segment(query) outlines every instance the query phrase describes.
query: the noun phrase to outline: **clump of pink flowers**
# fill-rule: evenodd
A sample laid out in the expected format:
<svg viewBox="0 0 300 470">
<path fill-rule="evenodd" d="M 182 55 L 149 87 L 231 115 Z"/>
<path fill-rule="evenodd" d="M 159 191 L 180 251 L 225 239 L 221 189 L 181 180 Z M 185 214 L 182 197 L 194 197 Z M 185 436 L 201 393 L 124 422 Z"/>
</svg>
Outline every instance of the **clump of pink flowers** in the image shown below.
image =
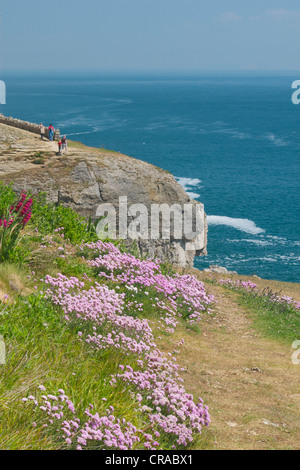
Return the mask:
<svg viewBox="0 0 300 470">
<path fill-rule="evenodd" d="M 250 292 L 254 294 L 263 296 L 267 298 L 270 302 L 279 304 L 296 310 L 300 310 L 300 302 L 295 301 L 294 299 L 289 296 L 284 295 L 283 297 L 280 293 L 275 293 L 268 289 L 259 290 L 256 284 L 250 281 L 245 281 L 237 280 L 235 281 L 231 279 L 219 280 L 219 284 L 228 288 L 233 289 L 239 290 L 241 289 Z"/>
<path fill-rule="evenodd" d="M 228 279 L 224 280 L 225 279 L 221 279 L 220 281 L 219 279 L 219 284 L 226 287 L 231 288 L 240 288 L 245 289 L 249 291 L 257 291 L 257 285 L 249 280 L 250 281 L 245 281 Z"/>
<path fill-rule="evenodd" d="M 40 426 L 48 432 L 52 431 L 58 438 L 62 440 L 67 448 L 73 448 L 80 450 L 91 448 L 96 448 L 102 450 L 107 450 L 111 449 L 120 450 L 129 450 L 144 437 L 143 431 L 138 429 L 129 422 L 124 419 L 120 420 L 114 414 L 114 409 L 111 405 L 101 416 L 97 412 L 93 412 L 93 405 L 90 405 L 84 412 L 85 420 L 78 418 L 76 408 L 74 404 L 61 388 L 57 394 L 45 394 L 38 397 L 31 396 L 22 399 L 23 403 L 34 407 L 36 421 L 32 423 L 34 427 Z M 152 440 L 148 440 L 152 449 L 156 449 L 156 443 Z M 45 386 L 39 386 L 41 392 L 45 391 Z"/>
<path fill-rule="evenodd" d="M 152 323 L 143 316 L 144 302 L 151 303 L 156 313 L 160 328 L 171 334 L 182 318 L 193 324 L 199 321 L 204 312 L 208 312 L 214 298 L 206 294 L 204 284 L 191 275 L 164 275 L 158 261 L 141 260 L 127 253 L 123 253 L 113 244 L 100 242 L 83 245 L 81 249 L 89 249 L 93 255 L 93 260 L 85 261 L 89 266 L 98 269 L 99 281 L 94 281 L 84 276 L 84 281 L 60 274 L 56 277 L 46 276 L 44 281 L 47 286 L 45 296 L 61 308 L 63 319 L 78 331 L 78 340 L 85 343 L 94 353 L 101 354 L 102 351 L 113 351 L 119 355 L 119 369 L 107 378 L 111 387 L 123 387 L 131 395 L 136 407 L 136 413 L 144 424 L 140 430 L 131 423 L 119 420 L 113 414 L 113 410 L 107 415 L 101 416 L 86 410 L 88 421 L 82 425 L 75 420 L 65 420 L 63 437 L 67 444 L 78 446 L 84 448 L 96 440 L 100 448 L 127 449 L 133 448 L 146 449 L 163 448 L 165 442 L 171 441 L 178 446 L 185 447 L 211 422 L 208 408 L 200 397 L 197 401 L 185 390 L 176 357 L 178 350 L 167 354 L 162 352 L 156 343 Z M 62 420 L 65 407 L 71 405 L 62 391 L 58 398 L 59 406 L 52 406 L 49 394 L 40 410 L 47 414 L 51 420 Z M 182 340 L 176 346 L 183 345 Z"/>
<path fill-rule="evenodd" d="M 100 271 L 99 276 L 120 284 L 133 287 L 140 291 L 146 291 L 148 287 L 153 289 L 163 297 L 160 300 L 160 306 L 168 320 L 171 330 L 176 326 L 176 319 L 174 322 L 174 317 L 184 317 L 192 324 L 197 323 L 201 318 L 202 312 L 207 311 L 214 301 L 214 297 L 207 294 L 203 283 L 194 276 L 177 274 L 173 276 L 162 274 L 159 262 L 156 262 L 150 259 L 146 260 L 141 260 L 128 253 L 123 253 L 115 246 L 111 243 L 99 242 L 84 245 L 84 247 L 92 250 L 95 255 L 94 259 L 88 262 L 90 266 L 96 268 Z"/>
</svg>

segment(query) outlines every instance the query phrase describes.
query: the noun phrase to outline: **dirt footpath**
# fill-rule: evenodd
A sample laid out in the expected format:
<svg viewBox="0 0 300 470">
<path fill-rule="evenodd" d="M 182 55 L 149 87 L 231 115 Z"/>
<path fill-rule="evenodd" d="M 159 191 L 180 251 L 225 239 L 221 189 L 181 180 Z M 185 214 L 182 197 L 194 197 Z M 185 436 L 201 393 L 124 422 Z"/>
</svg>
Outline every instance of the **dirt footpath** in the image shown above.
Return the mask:
<svg viewBox="0 0 300 470">
<path fill-rule="evenodd" d="M 207 436 L 209 441 L 198 446 L 219 449 L 300 449 L 300 366 L 293 365 L 291 357 L 293 352 L 292 348 L 262 337 L 253 329 L 249 312 L 238 305 L 235 294 L 221 287 L 208 284 L 206 287 L 209 293 L 214 295 L 218 303 L 215 309 L 216 315 L 210 317 L 201 324 L 202 335 L 192 332 L 188 333 L 181 330 L 176 333 L 176 340 L 184 337 L 185 343 L 178 358 L 179 363 L 187 370 L 184 374 L 186 388 L 196 397 L 201 396 L 210 407 L 212 423 Z"/>
</svg>

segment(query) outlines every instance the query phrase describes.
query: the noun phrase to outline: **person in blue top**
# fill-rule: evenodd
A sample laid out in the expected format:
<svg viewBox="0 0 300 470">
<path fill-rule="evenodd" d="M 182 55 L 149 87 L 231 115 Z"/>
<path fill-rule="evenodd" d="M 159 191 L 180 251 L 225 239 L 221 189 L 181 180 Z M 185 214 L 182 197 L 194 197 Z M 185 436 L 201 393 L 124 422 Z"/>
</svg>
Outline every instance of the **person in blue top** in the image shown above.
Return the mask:
<svg viewBox="0 0 300 470">
<path fill-rule="evenodd" d="M 53 141 L 54 137 L 55 130 L 52 124 L 51 123 L 48 129 L 49 135 L 49 140 L 52 141 Z"/>
</svg>

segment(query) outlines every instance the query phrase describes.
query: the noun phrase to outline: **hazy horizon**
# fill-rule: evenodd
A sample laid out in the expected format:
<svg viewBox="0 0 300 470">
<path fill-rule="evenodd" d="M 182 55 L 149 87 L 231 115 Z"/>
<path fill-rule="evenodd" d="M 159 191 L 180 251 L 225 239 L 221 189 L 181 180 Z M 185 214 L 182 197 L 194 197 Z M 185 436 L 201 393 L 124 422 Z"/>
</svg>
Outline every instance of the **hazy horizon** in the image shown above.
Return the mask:
<svg viewBox="0 0 300 470">
<path fill-rule="evenodd" d="M 91 69 L 77 69 L 79 68 L 59 69 L 10 69 L 0 68 L 1 73 L 15 75 L 19 73 L 30 74 L 44 74 L 42 75 L 50 74 L 69 74 L 76 73 L 81 74 L 110 75 L 143 75 L 147 76 L 151 75 L 180 76 L 198 77 L 211 75 L 212 76 L 216 76 L 220 75 L 225 76 L 229 76 L 260 77 L 267 76 L 265 77 L 275 76 L 273 77 L 289 76 L 296 72 L 300 72 L 300 69 L 287 69 L 281 70 L 279 69 L 265 70 L 245 71 L 237 69 L 205 69 L 201 70 L 189 69 L 184 70 L 178 69 Z"/>
</svg>

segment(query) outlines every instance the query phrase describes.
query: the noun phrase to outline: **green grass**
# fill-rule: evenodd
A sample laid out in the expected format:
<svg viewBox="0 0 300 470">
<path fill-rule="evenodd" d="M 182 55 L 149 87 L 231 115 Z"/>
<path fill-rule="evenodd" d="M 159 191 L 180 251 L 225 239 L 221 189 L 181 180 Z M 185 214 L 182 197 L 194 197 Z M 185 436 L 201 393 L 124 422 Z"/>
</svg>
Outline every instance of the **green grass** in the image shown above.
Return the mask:
<svg viewBox="0 0 300 470">
<path fill-rule="evenodd" d="M 104 149 L 106 148 L 91 147 L 87 146 L 84 144 L 78 141 L 74 141 L 70 140 L 68 142 L 68 148 L 74 149 L 89 150 L 94 150 L 100 153 L 100 152 L 111 153 L 116 154 L 117 152 L 112 150 Z"/>
<path fill-rule="evenodd" d="M 110 405 L 114 406 L 116 415 L 133 423 L 139 428 L 143 428 L 142 417 L 136 410 L 136 403 L 129 391 L 128 387 L 121 383 L 116 388 L 109 384 L 110 375 L 117 373 L 120 364 L 133 366 L 137 358 L 131 355 L 127 356 L 118 351 L 108 350 L 96 352 L 78 338 L 78 331 L 89 330 L 90 325 L 80 325 L 65 322 L 60 307 L 45 299 L 39 292 L 45 286 L 40 280 L 46 273 L 55 276 L 59 272 L 68 276 L 75 276 L 81 279 L 84 273 L 98 282 L 103 282 L 111 288 L 116 288 L 116 283 L 98 277 L 97 270 L 88 267 L 82 257 L 82 251 L 73 246 L 73 254 L 64 258 L 57 257 L 57 247 L 65 241 L 58 235 L 54 235 L 48 249 L 37 250 L 23 267 L 9 263 L 0 264 L 0 285 L 2 292 L 9 294 L 8 303 L 0 303 L 0 333 L 4 339 L 6 348 L 7 364 L 0 366 L 0 449 L 60 449 L 62 444 L 55 433 L 42 429 L 43 420 L 39 413 L 34 413 L 30 405 L 22 403 L 22 399 L 30 394 L 36 396 L 38 385 L 44 385 L 48 393 L 56 393 L 58 389 L 63 388 L 76 407 L 80 419 L 85 419 L 84 411 L 91 403 L 99 414 L 105 414 L 105 409 Z M 143 312 L 138 314 L 144 318 L 149 318 L 153 323 L 155 332 L 161 314 L 160 309 L 154 307 L 151 298 L 157 297 L 165 301 L 164 293 L 158 293 L 152 288 L 147 288 L 135 295 L 135 300 L 144 304 Z M 40 235 L 29 235 L 26 239 L 27 246 L 32 247 L 33 253 L 40 242 Z M 132 293 L 120 284 L 118 292 L 125 293 L 127 300 L 132 300 Z M 92 251 L 86 249 L 84 253 L 87 258 L 91 258 Z M 11 281 L 19 287 L 17 291 L 10 289 Z M 163 444 L 168 449 L 173 444 L 166 439 Z M 166 332 L 157 330 L 165 338 L 170 337 Z M 72 244 L 68 243 L 65 250 L 72 250 Z M 39 424 L 35 429 L 32 425 L 33 420 Z M 132 314 L 132 311 L 125 309 L 124 314 Z M 109 400 L 104 403 L 102 398 Z M 86 281 L 87 289 L 90 283 Z"/>
<path fill-rule="evenodd" d="M 132 313 L 132 307 L 126 307 L 123 313 L 150 319 L 154 336 L 162 335 L 166 341 L 171 336 L 166 332 L 158 329 L 162 311 L 151 298 L 158 298 L 166 302 L 165 294 L 156 292 L 154 288 L 148 288 L 134 295 L 123 285 L 99 278 L 97 269 L 88 266 L 83 257 L 90 260 L 94 255 L 87 247 L 82 252 L 77 245 L 97 240 L 94 225 L 68 208 L 47 203 L 43 195 L 34 199 L 32 219 L 21 234 L 17 248 L 7 263 L 0 263 L 0 334 L 4 339 L 6 351 L 6 365 L 0 365 L 0 449 L 18 450 L 25 449 L 60 449 L 63 441 L 57 437 L 58 433 L 54 430 L 43 428 L 44 418 L 38 407 L 36 412 L 31 405 L 22 403 L 22 398 L 39 394 L 38 385 L 44 385 L 47 393 L 56 394 L 62 387 L 75 405 L 78 418 L 85 422 L 85 410 L 91 403 L 98 414 L 105 415 L 108 406 L 114 406 L 116 418 L 128 420 L 139 429 L 147 430 L 150 422 L 144 422 L 144 417 L 137 407 L 136 399 L 129 386 L 120 381 L 117 385 L 110 385 L 110 377 L 119 371 L 119 365 L 137 367 L 139 356 L 112 349 L 94 350 L 84 341 L 80 341 L 78 335 L 79 330 L 90 334 L 92 326 L 89 322 L 80 325 L 77 320 L 67 323 L 60 307 L 47 300 L 40 292 L 45 286 L 41 279 L 47 274 L 55 276 L 59 273 L 83 279 L 85 273 L 90 278 L 106 285 L 120 293 L 125 293 L 126 300 L 143 303 L 143 312 Z M 9 207 L 16 198 L 11 188 L 0 184 L 0 209 Z M 176 438 L 167 434 L 159 439 L 162 448 L 170 449 Z M 120 242 L 120 249 L 139 256 L 135 247 L 127 248 Z M 172 274 L 172 268 L 167 263 L 161 267 L 164 274 Z M 102 334 L 110 330 L 105 325 L 96 330 Z M 85 279 L 85 287 L 89 288 L 90 282 Z M 190 329 L 183 317 L 182 324 Z M 39 424 L 34 429 L 32 422 Z"/>
<path fill-rule="evenodd" d="M 272 303 L 262 296 L 258 296 L 254 297 L 250 294 L 240 294 L 238 300 L 240 304 L 247 307 L 251 310 L 253 323 L 256 329 L 265 336 L 277 340 L 290 344 L 295 340 L 299 339 L 300 329 L 300 312 L 291 308 L 283 308 L 282 306 Z"/>
<path fill-rule="evenodd" d="M 55 246 L 51 245 L 50 249 L 39 252 L 34 261 L 35 275 L 31 274 L 32 262 L 27 268 L 8 263 L 0 265 L 0 283 L 3 291 L 10 293 L 8 303 L 0 303 L 0 333 L 4 338 L 7 356 L 7 364 L 0 366 L 0 449 L 60 449 L 62 443 L 53 432 L 45 431 L 42 427 L 43 421 L 39 413 L 34 413 L 30 405 L 22 403 L 22 399 L 30 394 L 36 396 L 38 385 L 44 385 L 48 393 L 56 393 L 58 389 L 63 388 L 76 407 L 79 419 L 84 419 L 84 411 L 91 403 L 97 412 L 105 414 L 106 407 L 113 405 L 118 418 L 124 418 L 140 428 L 146 427 L 142 420 L 142 416 L 136 410 L 136 403 L 125 384 L 120 383 L 116 388 L 109 384 L 110 375 L 117 373 L 120 364 L 133 366 L 137 358 L 132 355 L 126 355 L 110 349 L 96 352 L 83 342 L 78 341 L 78 331 L 91 326 L 65 322 L 60 307 L 45 299 L 39 292 L 45 285 L 39 280 L 46 272 L 55 275 L 59 272 L 81 278 L 84 272 L 99 282 L 103 282 L 111 288 L 117 287 L 114 282 L 98 278 L 97 270 L 88 267 L 81 257 L 81 250 L 66 258 L 58 258 Z M 161 313 L 160 309 L 154 307 L 151 298 L 165 299 L 164 294 L 150 287 L 135 295 L 134 300 L 145 305 L 140 317 L 151 319 L 155 331 L 166 339 L 171 336 L 162 330 L 156 330 Z M 9 284 L 11 279 L 20 285 L 20 291 L 9 292 Z M 120 284 L 118 292 L 126 294 L 127 300 L 132 300 L 132 293 Z M 36 247 L 36 239 L 34 235 L 26 240 Z M 173 443 L 166 440 L 161 444 L 169 449 Z M 33 420 L 39 424 L 35 429 L 32 425 Z M 203 447 L 209 446 L 208 441 L 203 441 Z M 125 309 L 124 314 L 133 314 L 129 310 Z M 90 254 L 85 249 L 85 254 L 88 259 Z M 190 327 L 182 320 L 184 326 Z M 58 243 L 64 240 L 57 238 Z M 102 398 L 109 400 L 104 403 Z M 87 289 L 90 283 L 86 281 Z"/>
<path fill-rule="evenodd" d="M 262 291 L 254 290 L 250 290 L 240 287 L 229 287 L 223 284 L 222 287 L 236 295 L 238 304 L 248 309 L 252 319 L 254 327 L 262 334 L 266 337 L 288 344 L 290 344 L 294 341 L 299 339 L 300 331 L 300 311 L 291 306 L 286 303 L 275 302 L 270 299 L 274 296 L 281 296 L 281 292 L 273 292 L 269 287 Z M 216 279 L 206 278 L 205 282 L 209 284 L 219 285 Z"/>
<path fill-rule="evenodd" d="M 78 330 L 90 332 L 91 325 L 80 325 L 75 322 L 68 323 L 64 320 L 62 310 L 36 292 L 27 296 L 18 296 L 8 304 L 0 303 L 0 333 L 4 339 L 6 347 L 7 364 L 0 366 L 0 449 L 36 449 L 41 450 L 61 448 L 62 441 L 57 438 L 56 434 L 42 429 L 43 420 L 39 413 L 34 413 L 30 405 L 21 403 L 22 398 L 31 395 L 36 396 L 38 385 L 44 385 L 48 393 L 55 393 L 62 387 L 80 412 L 76 414 L 82 421 L 85 417 L 84 411 L 91 403 L 97 412 L 104 414 L 107 407 L 111 405 L 115 407 L 115 413 L 120 419 L 124 418 L 140 428 L 145 427 L 142 416 L 136 412 L 136 403 L 127 386 L 121 383 L 116 387 L 109 384 L 110 376 L 118 371 L 120 364 L 134 366 L 137 357 L 121 353 L 110 349 L 96 352 L 83 342 L 78 341 Z M 152 289 L 147 289 L 149 296 L 142 292 L 134 299 L 144 303 L 144 310 L 141 316 L 152 320 L 157 327 L 160 310 L 154 308 L 150 298 L 156 296 L 163 298 L 163 294 L 158 294 Z M 130 298 L 131 294 L 121 285 L 118 293 L 125 292 Z M 167 439 L 162 444 L 168 449 L 173 443 Z M 22 271 L 18 271 L 24 282 L 26 273 Z M 116 285 L 109 281 L 105 283 L 112 288 Z M 38 423 L 37 429 L 32 427 L 33 420 Z M 38 290 L 44 285 L 37 280 Z M 163 336 L 168 335 L 163 331 L 159 331 Z M 76 259 L 69 264 L 76 264 Z M 203 446 L 209 445 L 205 440 Z M 106 398 L 107 402 L 103 402 L 102 398 Z M 5 269 L 10 270 L 9 264 Z"/>
<path fill-rule="evenodd" d="M 53 234 L 54 230 L 57 229 L 63 228 L 63 232 L 65 239 L 75 244 L 78 243 L 98 240 L 96 233 L 95 226 L 90 220 L 87 220 L 79 215 L 71 209 L 63 206 L 47 203 L 45 195 L 43 193 L 34 199 L 32 219 L 31 220 L 31 226 L 37 228 L 40 234 L 46 235 L 49 234 Z"/>
<path fill-rule="evenodd" d="M 142 427 L 141 418 L 136 411 L 136 403 L 126 388 L 121 384 L 114 387 L 109 384 L 110 375 L 116 373 L 120 364 L 134 364 L 136 357 L 126 356 L 118 351 L 107 350 L 95 352 L 84 342 L 79 341 L 76 326 L 68 324 L 64 319 L 60 308 L 45 299 L 38 293 L 44 286 L 40 279 L 49 274 L 54 276 L 60 272 L 66 275 L 82 278 L 84 273 L 96 277 L 95 273 L 81 259 L 82 254 L 75 245 L 86 242 L 97 240 L 93 224 L 66 207 L 48 204 L 42 195 L 35 199 L 32 219 L 21 236 L 19 245 L 9 262 L 0 263 L 0 333 L 4 339 L 6 351 L 6 365 L 0 365 L 0 449 L 58 449 L 61 445 L 55 434 L 46 433 L 41 426 L 33 429 L 32 422 L 42 419 L 31 407 L 22 403 L 22 398 L 36 393 L 38 385 L 44 385 L 49 393 L 56 393 L 59 388 L 63 388 L 76 407 L 79 418 L 84 419 L 84 410 L 92 403 L 97 411 L 104 414 L 108 406 L 113 405 L 119 418 L 124 418 L 139 427 Z M 17 197 L 11 188 L 0 184 L 0 210 L 8 209 Z M 58 251 L 58 247 L 64 246 L 65 251 Z M 64 227 L 63 231 L 55 232 L 55 229 Z M 41 244 L 47 245 L 47 249 L 40 247 Z M 66 258 L 60 256 L 66 252 Z M 104 396 L 108 402 L 103 401 Z"/>
<path fill-rule="evenodd" d="M 7 364 L 0 367 L 0 449 L 38 449 L 59 448 L 60 444 L 56 437 L 47 435 L 42 431 L 36 431 L 32 426 L 32 422 L 38 419 L 38 415 L 33 415 L 31 408 L 20 401 L 29 394 L 35 394 L 39 385 L 44 385 L 49 393 L 54 393 L 60 388 L 64 389 L 79 411 L 78 416 L 83 419 L 85 409 L 92 403 L 99 414 L 112 404 L 120 418 L 125 417 L 140 426 L 140 418 L 134 410 L 135 402 L 121 384 L 115 388 L 109 384 L 109 376 L 117 371 L 119 364 L 132 364 L 133 358 L 110 351 L 104 351 L 100 353 L 91 352 L 87 345 L 78 341 L 77 332 L 73 330 L 63 321 L 60 309 L 43 299 L 33 295 L 27 298 L 19 298 L 13 306 L 2 306 L 0 321 L 0 333 L 4 337 L 7 355 Z M 103 396 L 108 399 L 105 404 L 102 400 Z"/>
<path fill-rule="evenodd" d="M 0 286 L 1 290 L 6 292 L 6 293 L 10 292 L 25 291 L 33 286 L 28 278 L 28 271 L 25 267 L 21 267 L 16 264 L 9 263 L 8 261 L 4 263 L 0 263 Z"/>
</svg>

